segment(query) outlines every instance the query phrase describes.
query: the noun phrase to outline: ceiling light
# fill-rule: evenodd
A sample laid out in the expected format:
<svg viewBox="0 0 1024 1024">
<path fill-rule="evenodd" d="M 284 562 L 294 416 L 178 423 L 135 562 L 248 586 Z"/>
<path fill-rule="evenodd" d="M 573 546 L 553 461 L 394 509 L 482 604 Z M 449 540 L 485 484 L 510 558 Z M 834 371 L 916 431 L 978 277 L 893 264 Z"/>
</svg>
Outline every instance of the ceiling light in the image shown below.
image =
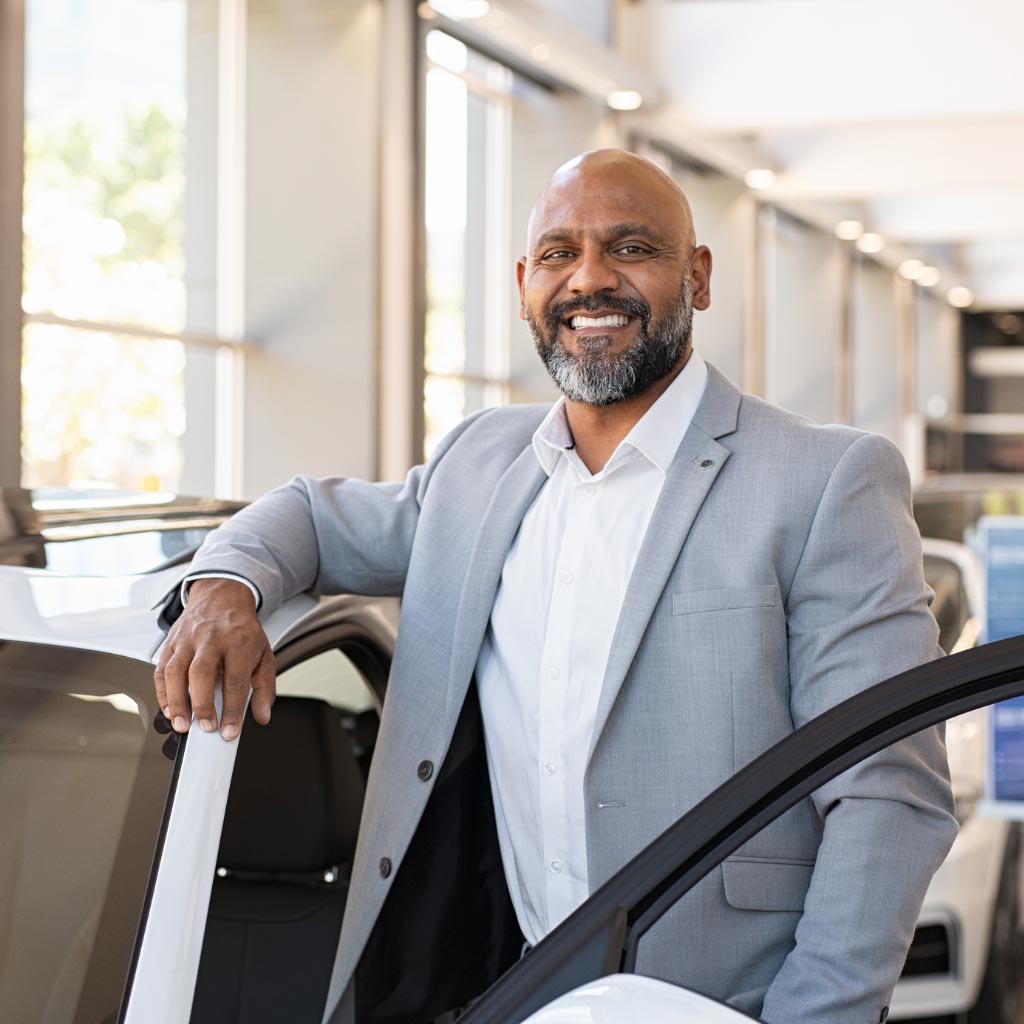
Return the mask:
<svg viewBox="0 0 1024 1024">
<path fill-rule="evenodd" d="M 925 266 L 918 274 L 915 279 L 918 284 L 924 287 L 931 287 L 939 283 L 941 279 L 941 273 L 937 268 L 930 266 Z"/>
<path fill-rule="evenodd" d="M 884 237 L 877 233 L 865 233 L 856 242 L 857 248 L 862 252 L 868 254 L 872 254 L 880 252 L 885 248 L 885 242 Z"/>
<path fill-rule="evenodd" d="M 759 168 L 748 171 L 745 176 L 745 183 L 749 188 L 757 190 L 771 188 L 775 183 L 776 178 L 775 174 L 771 169 Z"/>
<path fill-rule="evenodd" d="M 837 223 L 834 230 L 836 237 L 842 240 L 849 241 L 854 241 L 860 238 L 863 233 L 863 226 L 861 222 L 856 220 L 845 220 Z"/>
<path fill-rule="evenodd" d="M 490 11 L 490 3 L 486 0 L 429 0 L 429 4 L 437 13 L 454 20 L 474 19 L 486 16 Z"/>
<path fill-rule="evenodd" d="M 550 56 L 550 48 L 545 44 L 536 44 L 531 51 L 531 55 L 536 62 L 543 62 L 548 60 Z"/>
<path fill-rule="evenodd" d="M 643 104 L 643 97 L 638 91 L 625 89 L 615 89 L 607 95 L 607 102 L 608 106 L 615 110 L 624 111 L 630 111 L 638 109 Z"/>
<path fill-rule="evenodd" d="M 963 286 L 953 286 L 947 293 L 947 300 L 951 306 L 962 309 L 971 306 L 974 301 L 974 295 L 970 288 Z"/>
<path fill-rule="evenodd" d="M 1021 318 L 1011 313 L 1004 313 L 994 317 L 994 322 L 998 329 L 1006 334 L 1011 335 L 1018 333 L 1024 325 Z"/>
<path fill-rule="evenodd" d="M 917 279 L 925 268 L 924 262 L 918 259 L 909 259 L 902 262 L 898 269 L 899 274 L 905 278 L 912 281 Z"/>
</svg>

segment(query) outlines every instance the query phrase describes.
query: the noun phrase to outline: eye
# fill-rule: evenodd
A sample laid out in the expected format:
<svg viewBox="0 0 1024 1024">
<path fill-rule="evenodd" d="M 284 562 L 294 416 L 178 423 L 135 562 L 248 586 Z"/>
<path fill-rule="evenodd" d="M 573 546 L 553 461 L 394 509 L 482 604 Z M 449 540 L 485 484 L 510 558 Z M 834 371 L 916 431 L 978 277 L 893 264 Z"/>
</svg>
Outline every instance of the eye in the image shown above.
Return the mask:
<svg viewBox="0 0 1024 1024">
<path fill-rule="evenodd" d="M 652 250 L 648 247 L 635 243 L 630 243 L 620 246 L 613 251 L 618 255 L 629 256 L 647 256 L 653 254 Z"/>
<path fill-rule="evenodd" d="M 547 261 L 555 261 L 569 259 L 575 254 L 570 251 L 563 249 L 558 250 L 551 250 L 544 253 L 541 257 L 542 260 Z"/>
</svg>

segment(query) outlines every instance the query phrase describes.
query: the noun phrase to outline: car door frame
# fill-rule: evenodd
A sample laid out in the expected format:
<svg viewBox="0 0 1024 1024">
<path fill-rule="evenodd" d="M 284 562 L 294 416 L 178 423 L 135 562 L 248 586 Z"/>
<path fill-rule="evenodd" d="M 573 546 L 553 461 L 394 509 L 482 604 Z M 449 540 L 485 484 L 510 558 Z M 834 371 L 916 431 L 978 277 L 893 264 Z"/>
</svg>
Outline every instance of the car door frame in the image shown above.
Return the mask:
<svg viewBox="0 0 1024 1024">
<path fill-rule="evenodd" d="M 911 669 L 869 688 L 812 720 L 744 767 L 639 853 L 479 998 L 460 1020 L 460 1024 L 516 1024 L 565 993 L 609 974 L 634 972 L 638 943 L 647 930 L 679 899 L 750 838 L 819 787 L 871 755 L 908 736 L 979 707 L 1024 694 L 1024 636 L 972 649 Z"/>
<path fill-rule="evenodd" d="M 161 832 L 117 1024 L 187 1024 L 190 1018 L 218 852 L 238 743 L 225 743 L 218 734 L 192 729 L 181 736 Z M 369 684 L 375 699 L 382 703 L 394 644 L 376 616 L 357 606 L 301 624 L 283 636 L 275 653 L 279 673 L 328 650 L 339 650 L 352 660 Z M 222 711 L 219 687 L 216 696 L 218 717 Z"/>
</svg>

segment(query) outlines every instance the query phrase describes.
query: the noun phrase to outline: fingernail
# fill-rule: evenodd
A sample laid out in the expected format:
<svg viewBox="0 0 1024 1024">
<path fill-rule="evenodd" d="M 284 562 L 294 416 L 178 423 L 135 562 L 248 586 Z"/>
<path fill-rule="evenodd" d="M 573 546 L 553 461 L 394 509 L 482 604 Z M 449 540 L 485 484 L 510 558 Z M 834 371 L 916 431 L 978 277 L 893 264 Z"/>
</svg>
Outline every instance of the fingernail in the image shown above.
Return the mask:
<svg viewBox="0 0 1024 1024">
<path fill-rule="evenodd" d="M 221 732 L 223 737 L 226 741 L 232 741 L 239 735 L 239 730 L 237 726 L 232 724 L 223 725 Z"/>
<path fill-rule="evenodd" d="M 212 721 L 208 719 L 199 719 L 199 727 L 205 732 L 209 733 L 216 730 L 216 724 Z"/>
<path fill-rule="evenodd" d="M 162 708 L 162 712 L 165 718 L 169 720 L 171 718 L 169 706 L 165 706 Z"/>
<path fill-rule="evenodd" d="M 180 715 L 174 717 L 173 725 L 176 731 L 181 732 L 186 732 L 188 729 L 188 723 L 184 717 Z"/>
</svg>

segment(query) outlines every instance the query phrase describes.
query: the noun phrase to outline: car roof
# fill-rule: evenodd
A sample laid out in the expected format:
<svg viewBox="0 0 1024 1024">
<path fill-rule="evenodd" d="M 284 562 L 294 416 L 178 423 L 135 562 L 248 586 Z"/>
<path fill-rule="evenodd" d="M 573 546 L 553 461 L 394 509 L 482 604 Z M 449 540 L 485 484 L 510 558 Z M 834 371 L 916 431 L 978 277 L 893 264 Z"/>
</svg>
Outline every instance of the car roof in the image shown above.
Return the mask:
<svg viewBox="0 0 1024 1024">
<path fill-rule="evenodd" d="M 18 641 L 81 648 L 152 661 L 166 637 L 158 622 L 158 612 L 188 574 L 190 562 L 152 573 L 101 577 L 58 573 L 53 571 L 0 565 L 0 641 Z M 299 635 L 342 618 L 351 619 L 355 614 L 375 616 L 384 635 L 393 634 L 397 620 L 397 601 L 346 595 L 324 597 L 302 594 L 291 599 L 263 620 L 264 628 L 275 651 Z"/>
</svg>

